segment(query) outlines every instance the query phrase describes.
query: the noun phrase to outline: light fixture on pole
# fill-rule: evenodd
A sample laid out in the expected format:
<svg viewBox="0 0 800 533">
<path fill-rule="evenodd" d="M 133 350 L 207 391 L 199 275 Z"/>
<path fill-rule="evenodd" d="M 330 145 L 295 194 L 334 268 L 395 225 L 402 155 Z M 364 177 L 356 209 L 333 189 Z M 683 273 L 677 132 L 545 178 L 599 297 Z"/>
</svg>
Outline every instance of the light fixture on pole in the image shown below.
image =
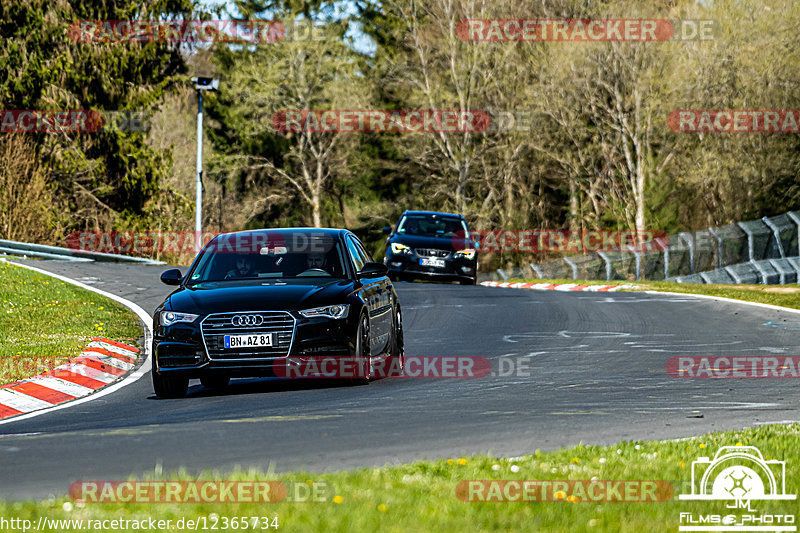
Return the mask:
<svg viewBox="0 0 800 533">
<path fill-rule="evenodd" d="M 199 252 L 202 244 L 202 147 L 203 131 L 202 127 L 203 121 L 203 91 L 214 91 L 218 90 L 219 80 L 206 77 L 194 77 L 190 79 L 194 83 L 198 98 L 197 127 L 197 165 L 196 188 L 195 241 L 195 253 Z"/>
</svg>

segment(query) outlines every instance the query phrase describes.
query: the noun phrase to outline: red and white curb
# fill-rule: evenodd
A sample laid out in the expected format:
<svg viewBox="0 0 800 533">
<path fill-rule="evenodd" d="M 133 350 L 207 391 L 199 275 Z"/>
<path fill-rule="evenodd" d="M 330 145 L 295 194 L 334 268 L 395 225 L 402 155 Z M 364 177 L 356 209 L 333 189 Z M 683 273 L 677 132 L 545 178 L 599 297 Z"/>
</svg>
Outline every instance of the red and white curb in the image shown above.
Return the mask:
<svg viewBox="0 0 800 533">
<path fill-rule="evenodd" d="M 92 393 L 61 403 L 53 403 L 32 398 L 26 401 L 36 402 L 40 406 L 38 410 L 30 410 L 21 414 L 6 418 L 0 417 L 0 425 L 12 423 L 62 409 L 69 408 L 92 401 L 113 393 L 122 388 L 136 382 L 150 371 L 150 346 L 153 338 L 152 319 L 141 307 L 131 301 L 119 296 L 64 276 L 53 273 L 40 268 L 15 262 L 0 258 L 0 261 L 31 270 L 85 289 L 115 301 L 130 309 L 140 320 L 144 328 L 143 352 L 137 356 L 145 361 L 134 370 L 126 370 L 116 376 L 116 380 L 105 385 L 100 389 L 91 389 Z M 104 348 L 109 352 L 114 352 L 114 357 L 110 356 L 102 363 L 108 366 L 112 366 L 111 359 L 119 360 L 118 355 L 124 355 L 118 348 L 124 349 L 132 348 L 105 340 L 96 342 L 107 342 L 116 348 L 89 345 L 86 350 L 98 352 L 89 348 Z M 82 386 L 78 383 L 66 384 L 74 392 L 79 391 L 72 386 Z M 114 374 L 114 371 L 99 370 L 105 374 Z M 9 390 L 8 394 L 3 393 L 5 398 L 10 394 L 18 394 Z M 93 374 L 98 378 L 103 374 Z M 62 377 L 55 378 L 67 382 Z M 70 392 L 62 391 L 71 396 Z"/>
<path fill-rule="evenodd" d="M 50 407 L 86 396 L 116 381 L 135 367 L 139 356 L 139 349 L 132 346 L 104 338 L 92 338 L 92 340 L 79 356 L 53 369 L 35 376 L 0 386 L 0 420 Z"/>
<path fill-rule="evenodd" d="M 491 287 L 512 288 L 538 290 L 573 291 L 604 292 L 612 292 L 625 289 L 635 289 L 636 287 L 632 285 L 586 285 L 565 283 L 559 284 L 519 282 L 507 282 L 485 281 L 480 283 L 480 285 Z"/>
</svg>

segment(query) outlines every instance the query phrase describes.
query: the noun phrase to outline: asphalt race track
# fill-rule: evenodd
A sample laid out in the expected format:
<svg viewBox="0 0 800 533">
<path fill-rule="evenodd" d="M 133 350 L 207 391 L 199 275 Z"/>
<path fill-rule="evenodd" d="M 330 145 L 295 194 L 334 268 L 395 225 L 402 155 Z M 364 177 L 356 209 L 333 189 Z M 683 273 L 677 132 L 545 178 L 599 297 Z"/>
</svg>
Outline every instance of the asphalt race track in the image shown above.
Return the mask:
<svg viewBox="0 0 800 533">
<path fill-rule="evenodd" d="M 667 376 L 664 362 L 673 355 L 800 355 L 800 314 L 683 296 L 630 293 L 569 293 L 405 283 L 397 285 L 403 308 L 407 355 L 465 355 L 529 359 L 530 377 L 489 377 L 478 379 L 390 379 L 355 387 L 277 382 L 273 380 L 235 380 L 223 394 L 211 394 L 194 381 L 186 399 L 160 400 L 154 396 L 149 375 L 114 393 L 89 402 L 29 419 L 0 425 L 0 497 L 14 499 L 62 494 L 77 480 L 121 480 L 161 468 L 164 472 L 184 466 L 190 471 L 212 468 L 225 472 L 235 468 L 332 470 L 488 452 L 511 456 L 580 443 L 605 444 L 634 439 L 668 439 L 771 422 L 800 420 L 800 389 L 796 380 L 711 379 L 679 380 Z M 150 313 L 170 290 L 157 280 L 164 267 L 113 264 L 34 261 L 35 265 L 133 300 Z"/>
</svg>

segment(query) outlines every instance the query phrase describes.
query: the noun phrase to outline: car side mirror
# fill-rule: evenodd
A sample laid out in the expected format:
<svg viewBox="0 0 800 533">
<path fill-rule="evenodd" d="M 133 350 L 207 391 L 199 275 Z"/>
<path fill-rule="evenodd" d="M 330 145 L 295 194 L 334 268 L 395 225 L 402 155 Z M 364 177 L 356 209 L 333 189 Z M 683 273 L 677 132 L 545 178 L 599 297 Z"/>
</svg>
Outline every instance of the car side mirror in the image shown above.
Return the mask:
<svg viewBox="0 0 800 533">
<path fill-rule="evenodd" d="M 392 228 L 387 226 L 382 228 L 382 232 L 387 235 L 390 235 L 391 233 Z"/>
<path fill-rule="evenodd" d="M 162 273 L 160 277 L 161 282 L 167 285 L 180 285 L 183 278 L 182 272 L 178 269 L 171 269 Z"/>
<path fill-rule="evenodd" d="M 388 274 L 388 270 L 387 266 L 381 263 L 371 262 L 367 262 L 363 267 L 357 274 L 359 278 L 362 277 L 375 277 L 384 276 Z"/>
</svg>

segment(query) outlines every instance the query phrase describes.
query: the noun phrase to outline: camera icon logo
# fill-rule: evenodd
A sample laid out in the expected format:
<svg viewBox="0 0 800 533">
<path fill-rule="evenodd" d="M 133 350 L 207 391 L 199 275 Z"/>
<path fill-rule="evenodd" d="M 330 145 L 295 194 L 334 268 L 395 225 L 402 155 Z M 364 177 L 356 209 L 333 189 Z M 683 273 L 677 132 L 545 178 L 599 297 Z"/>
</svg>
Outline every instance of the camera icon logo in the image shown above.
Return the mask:
<svg viewBox="0 0 800 533">
<path fill-rule="evenodd" d="M 717 452 L 712 461 L 709 457 L 700 457 L 692 463 L 692 477 L 691 481 L 692 493 L 679 495 L 680 500 L 794 500 L 796 495 L 785 493 L 785 461 L 765 460 L 759 449 L 752 446 L 723 446 Z"/>
</svg>

